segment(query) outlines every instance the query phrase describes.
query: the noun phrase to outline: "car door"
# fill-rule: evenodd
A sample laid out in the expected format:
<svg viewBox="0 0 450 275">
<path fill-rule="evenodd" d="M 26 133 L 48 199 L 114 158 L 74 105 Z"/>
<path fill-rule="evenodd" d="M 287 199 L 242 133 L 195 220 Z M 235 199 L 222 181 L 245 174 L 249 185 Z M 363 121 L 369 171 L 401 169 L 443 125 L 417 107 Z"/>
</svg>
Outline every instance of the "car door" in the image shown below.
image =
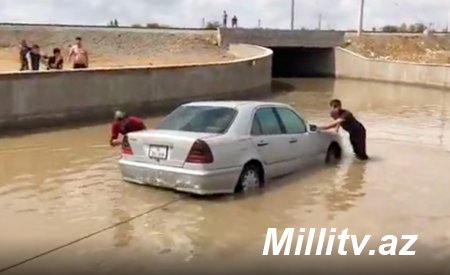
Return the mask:
<svg viewBox="0 0 450 275">
<path fill-rule="evenodd" d="M 309 161 L 313 156 L 317 150 L 317 146 L 315 137 L 309 132 L 308 126 L 304 119 L 301 118 L 296 112 L 289 108 L 285 107 L 277 107 L 276 111 L 282 124 L 283 129 L 284 128 L 289 141 L 289 148 L 288 152 L 291 166 L 290 168 L 295 170 L 298 166 L 303 164 Z"/>
<path fill-rule="evenodd" d="M 273 107 L 264 107 L 256 110 L 253 118 L 251 134 L 253 142 L 264 164 L 267 177 L 274 177 L 282 175 L 287 172 L 286 169 L 286 162 L 289 158 L 289 140 L 287 136 L 284 132 L 280 121 Z"/>
</svg>

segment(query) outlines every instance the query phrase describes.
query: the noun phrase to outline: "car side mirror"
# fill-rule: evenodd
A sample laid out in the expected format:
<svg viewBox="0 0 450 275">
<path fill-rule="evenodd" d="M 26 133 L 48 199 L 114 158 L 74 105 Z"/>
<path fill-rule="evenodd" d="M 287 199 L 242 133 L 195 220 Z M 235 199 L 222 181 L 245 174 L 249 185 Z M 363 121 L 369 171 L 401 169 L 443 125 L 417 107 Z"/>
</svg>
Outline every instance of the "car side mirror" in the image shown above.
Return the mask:
<svg viewBox="0 0 450 275">
<path fill-rule="evenodd" d="M 315 132 L 319 129 L 318 128 L 316 125 L 312 125 L 312 123 L 309 127 L 311 132 Z"/>
</svg>

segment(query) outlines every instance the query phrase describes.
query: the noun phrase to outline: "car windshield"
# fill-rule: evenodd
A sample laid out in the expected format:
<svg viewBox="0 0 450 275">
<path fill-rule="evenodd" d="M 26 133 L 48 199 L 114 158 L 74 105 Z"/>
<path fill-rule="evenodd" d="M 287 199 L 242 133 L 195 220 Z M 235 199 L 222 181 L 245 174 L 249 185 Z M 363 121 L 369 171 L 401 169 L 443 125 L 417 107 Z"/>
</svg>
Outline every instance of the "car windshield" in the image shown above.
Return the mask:
<svg viewBox="0 0 450 275">
<path fill-rule="evenodd" d="M 181 106 L 174 111 L 163 120 L 163 122 L 155 129 L 166 130 L 172 130 L 189 132 L 212 133 L 222 134 L 226 132 L 232 123 L 237 113 L 235 109 L 223 107 L 203 106 Z"/>
</svg>

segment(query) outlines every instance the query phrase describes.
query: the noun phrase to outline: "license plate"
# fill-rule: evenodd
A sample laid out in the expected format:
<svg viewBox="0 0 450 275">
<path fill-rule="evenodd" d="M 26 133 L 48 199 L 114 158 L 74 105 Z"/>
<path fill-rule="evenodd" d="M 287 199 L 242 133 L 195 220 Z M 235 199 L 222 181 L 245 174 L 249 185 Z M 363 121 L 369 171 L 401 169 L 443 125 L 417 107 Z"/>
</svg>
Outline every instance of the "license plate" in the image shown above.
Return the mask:
<svg viewBox="0 0 450 275">
<path fill-rule="evenodd" d="M 168 149 L 168 147 L 166 146 L 162 146 L 150 145 L 149 150 L 149 157 L 155 159 L 167 159 Z"/>
</svg>

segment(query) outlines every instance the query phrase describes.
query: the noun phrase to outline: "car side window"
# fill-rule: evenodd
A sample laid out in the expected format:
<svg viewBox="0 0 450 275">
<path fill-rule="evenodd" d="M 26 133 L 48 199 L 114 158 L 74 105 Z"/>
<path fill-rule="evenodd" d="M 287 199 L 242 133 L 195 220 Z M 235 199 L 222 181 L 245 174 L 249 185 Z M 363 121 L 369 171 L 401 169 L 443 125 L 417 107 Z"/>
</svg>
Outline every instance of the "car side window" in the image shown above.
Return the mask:
<svg viewBox="0 0 450 275">
<path fill-rule="evenodd" d="M 252 135 L 273 135 L 283 134 L 282 128 L 276 115 L 273 108 L 262 108 L 256 111 L 252 127 Z M 253 129 L 255 130 L 255 134 L 254 133 Z"/>
<path fill-rule="evenodd" d="M 277 112 L 283 124 L 287 134 L 302 134 L 307 132 L 308 130 L 306 123 L 293 111 L 287 108 L 276 108 Z"/>
<path fill-rule="evenodd" d="M 253 120 L 251 132 L 252 137 L 253 136 L 259 136 L 263 134 L 261 127 L 261 125 L 257 117 L 255 116 Z"/>
</svg>

